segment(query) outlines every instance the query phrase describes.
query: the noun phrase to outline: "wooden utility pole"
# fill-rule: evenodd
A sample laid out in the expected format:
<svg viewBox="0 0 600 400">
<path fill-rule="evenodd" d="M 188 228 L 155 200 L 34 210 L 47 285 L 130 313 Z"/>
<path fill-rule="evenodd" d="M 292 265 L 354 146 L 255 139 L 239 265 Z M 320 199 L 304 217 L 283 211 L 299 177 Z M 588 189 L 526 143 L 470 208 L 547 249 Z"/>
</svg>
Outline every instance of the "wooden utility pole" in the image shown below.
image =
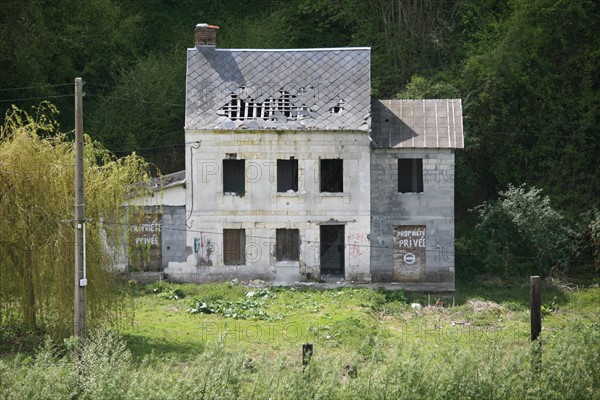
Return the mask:
<svg viewBox="0 0 600 400">
<path fill-rule="evenodd" d="M 75 141 L 76 149 L 75 172 L 75 274 L 74 281 L 75 285 L 74 312 L 74 335 L 84 341 L 87 335 L 86 318 L 86 288 L 87 284 L 85 258 L 85 214 L 83 148 L 84 146 L 83 135 L 83 85 L 82 78 L 75 78 Z"/>
<path fill-rule="evenodd" d="M 541 299 L 540 276 L 530 276 L 530 308 L 531 324 L 531 340 L 534 341 L 536 340 L 541 332 L 542 327 L 541 320 Z"/>
</svg>

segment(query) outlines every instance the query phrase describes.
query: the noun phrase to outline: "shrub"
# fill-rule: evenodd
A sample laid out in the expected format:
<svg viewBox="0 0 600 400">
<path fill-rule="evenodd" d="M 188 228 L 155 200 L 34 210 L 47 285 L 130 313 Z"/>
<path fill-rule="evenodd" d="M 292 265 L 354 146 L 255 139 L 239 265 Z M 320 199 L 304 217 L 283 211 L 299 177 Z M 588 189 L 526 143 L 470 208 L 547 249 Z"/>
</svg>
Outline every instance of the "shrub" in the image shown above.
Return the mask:
<svg viewBox="0 0 600 400">
<path fill-rule="evenodd" d="M 567 224 L 562 214 L 551 207 L 549 197 L 542 195 L 541 190 L 533 187 L 527 191 L 524 186 L 517 187 L 510 185 L 507 190 L 499 193 L 500 199 L 483 203 L 475 209 L 478 213 L 479 222 L 476 228 L 479 243 L 475 246 L 488 272 L 504 275 L 516 275 L 524 273 L 547 274 L 553 266 L 562 269 L 567 267 L 577 248 L 574 241 L 575 233 Z"/>
</svg>

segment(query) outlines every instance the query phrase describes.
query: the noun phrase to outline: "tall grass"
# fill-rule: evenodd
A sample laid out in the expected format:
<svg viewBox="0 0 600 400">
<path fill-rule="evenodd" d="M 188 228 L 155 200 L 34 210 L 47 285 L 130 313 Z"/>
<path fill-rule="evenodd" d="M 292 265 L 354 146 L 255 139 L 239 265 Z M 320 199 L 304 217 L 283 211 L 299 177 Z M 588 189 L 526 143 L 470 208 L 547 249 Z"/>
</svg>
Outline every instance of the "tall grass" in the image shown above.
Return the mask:
<svg viewBox="0 0 600 400">
<path fill-rule="evenodd" d="M 362 399 L 408 398 L 415 399 L 589 399 L 600 398 L 600 331 L 597 326 L 584 322 L 558 331 L 543 333 L 542 345 L 504 341 L 476 343 L 471 346 L 421 347 L 415 344 L 401 343 L 394 347 L 379 342 L 369 346 L 371 352 L 361 351 L 343 356 L 325 354 L 318 349 L 307 368 L 302 368 L 299 350 L 297 358 L 285 354 L 238 352 L 230 352 L 221 343 L 208 344 L 202 354 L 186 360 L 149 356 L 135 361 L 120 335 L 110 331 L 98 331 L 88 340 L 80 359 L 76 362 L 70 353 L 48 341 L 31 357 L 18 356 L 0 361 L 0 399 L 53 399 L 60 398 L 105 399 L 145 398 L 164 399 Z M 540 350 L 542 355 L 540 364 L 531 361 Z M 347 373 L 347 364 L 356 373 Z"/>
</svg>

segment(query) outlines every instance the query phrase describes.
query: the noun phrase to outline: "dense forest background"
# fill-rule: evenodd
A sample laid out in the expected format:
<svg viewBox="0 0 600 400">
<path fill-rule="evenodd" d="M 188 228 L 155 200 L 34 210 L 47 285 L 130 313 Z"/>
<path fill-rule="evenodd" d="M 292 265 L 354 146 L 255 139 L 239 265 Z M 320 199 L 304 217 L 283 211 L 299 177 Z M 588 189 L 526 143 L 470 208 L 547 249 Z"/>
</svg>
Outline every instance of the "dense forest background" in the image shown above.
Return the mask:
<svg viewBox="0 0 600 400">
<path fill-rule="evenodd" d="M 218 48 L 277 48 L 371 46 L 373 96 L 379 98 L 462 98 L 466 139 L 465 149 L 457 152 L 456 210 L 458 221 L 458 249 L 470 254 L 476 250 L 473 239 L 461 245 L 483 215 L 467 211 L 485 201 L 493 200 L 510 185 L 540 188 L 573 231 L 572 239 L 588 243 L 578 250 L 584 264 L 592 259 L 600 234 L 591 228 L 600 206 L 600 4 L 593 0 L 127 0 L 4 0 L 0 9 L 0 106 L 2 114 L 14 104 L 25 109 L 50 99 L 61 110 L 60 121 L 63 132 L 73 129 L 73 81 L 76 76 L 84 77 L 84 130 L 119 156 L 136 151 L 166 173 L 184 169 L 184 103 L 186 48 L 193 46 L 194 24 L 204 22 L 219 25 Z"/>
</svg>

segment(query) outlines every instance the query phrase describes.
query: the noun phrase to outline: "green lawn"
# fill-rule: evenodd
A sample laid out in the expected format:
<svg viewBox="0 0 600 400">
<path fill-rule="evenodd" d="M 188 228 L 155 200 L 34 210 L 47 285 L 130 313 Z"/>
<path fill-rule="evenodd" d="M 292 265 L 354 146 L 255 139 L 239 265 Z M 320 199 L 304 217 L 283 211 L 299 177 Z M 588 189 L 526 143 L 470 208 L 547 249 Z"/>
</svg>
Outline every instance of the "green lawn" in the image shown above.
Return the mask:
<svg viewBox="0 0 600 400">
<path fill-rule="evenodd" d="M 63 344 L 48 341 L 33 352 L 0 357 L 0 399 L 40 399 L 57 398 L 112 399 L 118 398 L 193 399 L 380 399 L 384 398 L 439 399 L 600 399 L 600 291 L 599 287 L 558 288 L 548 284 L 543 285 L 543 328 L 541 340 L 533 344 L 529 340 L 528 283 L 490 281 L 458 285 L 456 295 L 441 299 L 435 295 L 353 288 L 328 289 L 277 287 L 250 287 L 229 283 L 202 285 L 158 283 L 146 286 L 129 284 L 123 295 L 131 306 L 118 329 L 93 329 L 77 364 Z M 302 366 L 301 345 L 307 342 L 314 344 L 314 354 L 308 365 Z"/>
<path fill-rule="evenodd" d="M 298 355 L 302 344 L 308 342 L 315 344 L 315 352 L 333 354 L 361 353 L 378 343 L 383 348 L 401 343 L 437 348 L 454 346 L 458 343 L 473 346 L 486 341 L 501 341 L 509 345 L 521 345 L 529 341 L 529 288 L 527 283 L 514 283 L 509 287 L 500 287 L 493 283 L 459 285 L 455 296 L 441 299 L 434 294 L 429 295 L 359 288 L 345 288 L 324 290 L 288 287 L 247 287 L 228 283 L 205 285 L 177 285 L 164 282 L 134 289 L 135 314 L 122 330 L 130 349 L 137 357 L 152 353 L 183 357 L 201 353 L 209 343 L 223 343 L 229 350 Z M 575 323 L 600 322 L 600 288 L 577 291 L 563 291 L 546 284 L 542 292 L 544 308 L 543 332 L 553 332 Z M 192 314 L 188 311 L 195 306 L 201 313 Z M 411 307 L 411 303 L 419 303 L 421 308 L 416 310 Z"/>
</svg>

